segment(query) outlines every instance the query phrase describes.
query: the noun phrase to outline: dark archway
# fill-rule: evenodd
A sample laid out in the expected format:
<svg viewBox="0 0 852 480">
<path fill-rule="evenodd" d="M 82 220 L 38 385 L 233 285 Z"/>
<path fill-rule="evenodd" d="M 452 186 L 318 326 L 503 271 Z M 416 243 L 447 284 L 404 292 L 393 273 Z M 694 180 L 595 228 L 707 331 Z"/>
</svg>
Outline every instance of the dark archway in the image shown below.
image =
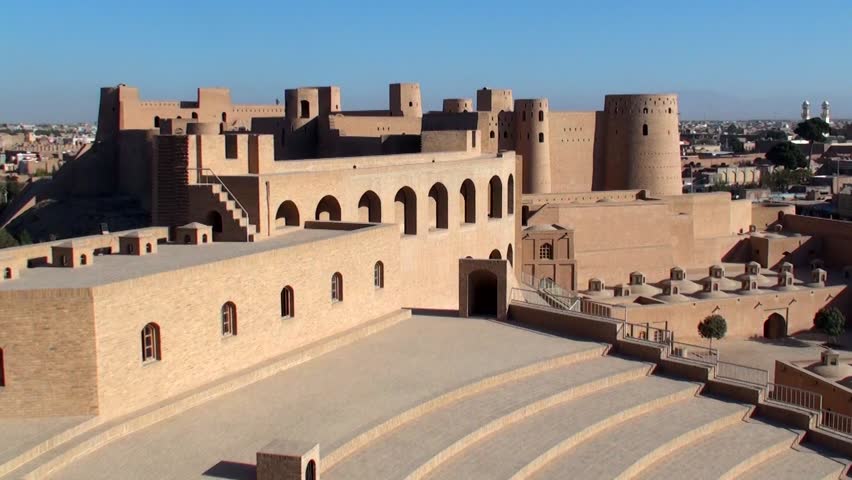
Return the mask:
<svg viewBox="0 0 852 480">
<path fill-rule="evenodd" d="M 507 213 L 510 215 L 514 214 L 514 180 L 513 175 L 510 174 L 508 178 L 507 185 Z"/>
<path fill-rule="evenodd" d="M 402 232 L 406 235 L 417 235 L 417 201 L 415 192 L 411 188 L 406 186 L 401 188 L 397 193 L 394 200 L 395 202 L 396 222 L 401 224 Z"/>
<path fill-rule="evenodd" d="M 490 253 L 489 258 L 490 259 L 501 259 L 501 253 L 499 250 L 495 249 Z"/>
<path fill-rule="evenodd" d="M 281 203 L 276 213 L 275 220 L 276 229 L 277 228 L 288 226 L 300 226 L 300 217 L 298 209 L 294 202 L 288 200 Z"/>
<path fill-rule="evenodd" d="M 502 180 L 496 175 L 489 180 L 489 217 L 494 218 L 502 218 Z"/>
<path fill-rule="evenodd" d="M 341 208 L 339 202 L 334 196 L 327 195 L 321 199 L 316 208 L 315 215 L 315 220 L 322 220 L 341 221 Z"/>
<path fill-rule="evenodd" d="M 507 248 L 506 258 L 510 265 L 511 266 L 513 266 L 513 249 L 512 244 L 509 244 Z"/>
<path fill-rule="evenodd" d="M 308 480 L 316 480 L 316 464 L 314 460 L 310 460 L 306 468 L 305 475 L 305 479 Z"/>
<path fill-rule="evenodd" d="M 766 339 L 779 339 L 787 336 L 787 323 L 784 317 L 781 314 L 777 313 L 772 313 L 764 323 L 763 328 L 764 332 L 763 334 Z"/>
<path fill-rule="evenodd" d="M 462 184 L 460 190 L 461 201 L 460 204 L 460 216 L 463 220 L 463 223 L 476 223 L 476 198 L 475 185 L 470 179 L 466 179 Z"/>
<path fill-rule="evenodd" d="M 223 232 L 222 216 L 219 212 L 214 210 L 208 213 L 205 220 L 205 224 L 211 226 L 214 234 Z"/>
<path fill-rule="evenodd" d="M 469 275 L 468 280 L 468 291 L 469 299 L 468 303 L 469 315 L 473 316 L 477 315 L 496 316 L 497 312 L 497 277 L 495 273 L 484 270 L 476 270 Z"/>
<path fill-rule="evenodd" d="M 381 223 L 381 202 L 379 196 L 371 190 L 364 193 L 359 200 L 358 206 L 359 212 L 359 221 L 373 223 Z"/>
<path fill-rule="evenodd" d="M 448 229 L 448 193 L 446 187 L 441 183 L 435 183 L 431 188 L 428 195 L 430 200 L 429 202 L 430 216 L 430 228 L 444 229 Z"/>
</svg>

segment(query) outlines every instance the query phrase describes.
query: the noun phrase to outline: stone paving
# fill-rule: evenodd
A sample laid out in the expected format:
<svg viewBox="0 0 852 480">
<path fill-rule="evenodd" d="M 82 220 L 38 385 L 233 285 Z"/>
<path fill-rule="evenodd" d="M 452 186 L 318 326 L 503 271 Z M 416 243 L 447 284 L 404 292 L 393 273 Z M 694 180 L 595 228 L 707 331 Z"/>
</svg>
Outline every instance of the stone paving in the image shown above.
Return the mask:
<svg viewBox="0 0 852 480">
<path fill-rule="evenodd" d="M 467 319 L 433 316 L 414 316 L 407 320 L 358 342 L 207 403 L 111 443 L 57 472 L 53 478 L 90 480 L 123 478 L 168 479 L 204 478 L 222 478 L 219 472 L 237 472 L 236 478 L 246 478 L 246 464 L 254 464 L 256 451 L 276 438 L 316 441 L 321 444 L 321 452 L 327 452 L 372 425 L 445 392 L 488 376 L 557 356 L 602 347 L 597 343 L 564 339 L 482 319 Z"/>
<path fill-rule="evenodd" d="M 53 436 L 91 418 L 84 416 L 75 416 L 73 417 L 53 417 L 26 419 L 10 418 L 0 418 L 0 455 L 0 465 Z"/>
<path fill-rule="evenodd" d="M 796 447 L 796 449 L 790 449 L 755 467 L 739 478 L 743 480 L 780 480 L 787 479 L 794 480 L 811 478 L 816 479 L 837 479 L 846 465 L 839 460 L 826 456 L 825 452 L 816 452 L 803 447 Z"/>
</svg>

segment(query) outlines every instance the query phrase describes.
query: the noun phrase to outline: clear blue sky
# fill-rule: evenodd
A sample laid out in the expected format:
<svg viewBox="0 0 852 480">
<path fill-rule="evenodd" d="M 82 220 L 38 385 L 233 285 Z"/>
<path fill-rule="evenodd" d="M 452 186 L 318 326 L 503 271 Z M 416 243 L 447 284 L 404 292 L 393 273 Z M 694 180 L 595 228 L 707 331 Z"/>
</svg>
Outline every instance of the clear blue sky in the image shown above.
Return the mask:
<svg viewBox="0 0 852 480">
<path fill-rule="evenodd" d="M 549 97 L 553 109 L 599 109 L 605 93 L 670 92 L 680 93 L 682 118 L 796 118 L 802 98 L 816 105 L 826 98 L 832 102 L 834 118 L 852 117 L 852 0 L 727 0 L 705 1 L 674 0 L 518 1 L 433 0 L 422 2 L 384 1 L 266 1 L 170 1 L 44 0 L 2 2 L 3 73 L 0 77 L 0 121 L 90 121 L 96 118 L 99 87 L 123 83 L 140 87 L 144 99 L 194 99 L 196 86 L 228 86 L 237 102 L 273 102 L 288 86 L 336 84 L 342 87 L 344 108 L 385 107 L 388 82 L 420 81 L 426 109 L 437 109 L 443 97 L 472 97 L 481 86 L 513 88 L 515 98 Z"/>
</svg>

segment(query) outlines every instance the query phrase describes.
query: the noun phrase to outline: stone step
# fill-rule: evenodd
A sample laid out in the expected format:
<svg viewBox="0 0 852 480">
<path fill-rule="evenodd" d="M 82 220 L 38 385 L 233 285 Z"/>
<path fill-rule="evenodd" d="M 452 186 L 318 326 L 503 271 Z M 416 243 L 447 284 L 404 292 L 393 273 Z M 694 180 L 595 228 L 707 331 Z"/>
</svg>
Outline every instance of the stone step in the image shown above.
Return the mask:
<svg viewBox="0 0 852 480">
<path fill-rule="evenodd" d="M 549 406 L 593 393 L 609 386 L 645 376 L 650 371 L 650 365 L 614 357 L 602 357 L 558 368 L 503 385 L 497 391 L 491 390 L 462 399 L 407 423 L 360 449 L 321 474 L 327 480 L 362 478 L 386 479 L 405 478 L 427 465 L 441 462 L 438 454 L 448 455 L 449 448 L 462 448 L 490 432 Z"/>
<path fill-rule="evenodd" d="M 630 419 L 695 398 L 699 384 L 655 376 L 641 378 L 605 389 L 585 397 L 553 407 L 516 423 L 474 445 L 442 465 L 426 478 L 446 480 L 463 478 L 474 480 L 508 479 L 524 468 L 530 470 L 558 454 Z"/>
<path fill-rule="evenodd" d="M 750 419 L 727 428 L 689 445 L 677 451 L 648 468 L 638 478 L 659 480 L 688 478 L 692 480 L 730 478 L 734 478 L 773 456 L 790 449 L 800 432 L 786 427 L 782 427 L 755 419 Z"/>
<path fill-rule="evenodd" d="M 705 397 L 696 397 L 625 422 L 575 447 L 548 463 L 537 462 L 524 469 L 525 474 L 538 466 L 542 467 L 530 476 L 535 479 L 571 478 L 598 479 L 630 478 L 646 466 L 684 444 L 706 435 L 742 421 L 743 416 L 749 412 L 749 406 Z M 524 474 L 516 478 L 525 478 Z M 677 478 L 688 478 L 682 475 Z"/>
<path fill-rule="evenodd" d="M 819 480 L 838 479 L 846 466 L 846 461 L 840 458 L 832 458 L 827 452 L 815 451 L 803 446 L 797 446 L 796 449 L 788 449 L 749 470 L 739 478 L 743 480 L 788 480 L 810 479 Z"/>
</svg>

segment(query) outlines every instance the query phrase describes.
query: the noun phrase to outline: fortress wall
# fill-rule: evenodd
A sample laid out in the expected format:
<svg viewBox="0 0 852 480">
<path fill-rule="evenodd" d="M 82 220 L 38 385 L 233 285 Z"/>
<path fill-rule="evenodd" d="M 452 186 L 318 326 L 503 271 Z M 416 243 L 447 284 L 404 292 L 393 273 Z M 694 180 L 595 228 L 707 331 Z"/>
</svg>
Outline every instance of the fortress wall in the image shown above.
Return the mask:
<svg viewBox="0 0 852 480">
<path fill-rule="evenodd" d="M 551 159 L 551 192 L 588 192 L 594 189 L 596 143 L 597 127 L 597 117 L 596 112 L 549 112 L 550 132 L 549 143 Z"/>
<path fill-rule="evenodd" d="M 795 214 L 795 206 L 790 204 L 775 204 L 753 203 L 751 207 L 751 214 L 752 220 L 751 224 L 755 225 L 759 230 L 766 229 L 779 220 L 779 214 L 787 215 L 791 214 Z"/>
<path fill-rule="evenodd" d="M 822 259 L 828 266 L 841 268 L 852 265 L 852 249 L 848 248 L 852 240 L 852 222 L 788 214 L 783 216 L 781 221 L 784 229 L 788 232 L 795 232 L 821 238 L 822 246 Z"/>
<path fill-rule="evenodd" d="M 118 136 L 118 155 L 116 165 L 118 180 L 118 188 L 120 192 L 131 195 L 140 201 L 142 208 L 151 212 L 151 187 L 153 167 L 150 160 L 153 158 L 154 138 L 157 133 L 156 130 L 124 130 Z"/>
<path fill-rule="evenodd" d="M 515 145 L 517 153 L 523 158 L 525 176 L 523 188 L 523 193 L 546 193 L 553 192 L 551 174 L 551 163 L 549 113 L 548 100 L 543 98 L 535 99 L 516 100 L 514 108 L 515 126 Z"/>
<path fill-rule="evenodd" d="M 509 175 L 514 175 L 516 157 L 508 153 L 501 157 L 477 158 L 467 154 L 459 161 L 431 162 L 430 155 L 416 155 L 421 164 L 384 162 L 371 166 L 360 164 L 354 170 L 350 158 L 344 175 L 338 170 L 300 169 L 287 174 L 274 174 L 261 176 L 261 191 L 266 181 L 270 183 L 270 207 L 267 214 L 265 198 L 260 200 L 261 218 L 272 217 L 272 225 L 280 205 L 287 200 L 294 202 L 298 209 L 301 223 L 315 218 L 318 203 L 326 195 L 333 195 L 340 205 L 342 221 L 358 221 L 363 214 L 359 211 L 359 201 L 366 192 L 372 191 L 377 195 L 381 206 L 381 222 L 402 224 L 404 214 L 395 202 L 396 195 L 403 186 L 413 189 L 416 199 L 416 235 L 399 235 L 403 278 L 413 279 L 400 293 L 405 307 L 457 309 L 458 287 L 457 259 L 467 256 L 485 259 L 494 248 L 505 258 L 507 247 L 515 242 L 515 215 L 508 215 L 506 206 Z M 434 183 L 441 183 L 447 190 L 448 229 L 433 229 L 434 207 L 428 194 Z M 460 190 L 465 179 L 473 180 L 476 192 L 476 224 L 464 224 L 461 212 L 463 202 Z M 488 218 L 489 179 L 498 174 L 502 185 L 501 218 Z M 515 190 L 519 189 L 519 181 L 515 180 Z M 314 161 L 333 163 L 338 160 Z M 272 235 L 282 232 L 273 230 Z"/>
<path fill-rule="evenodd" d="M 693 218 L 692 226 L 695 238 L 706 238 L 726 236 L 737 233 L 743 224 L 732 225 L 732 210 L 738 211 L 737 218 L 733 218 L 738 222 L 742 222 L 743 212 L 740 211 L 742 203 L 734 204 L 729 193 L 724 192 L 676 195 L 662 198 L 671 206 L 672 215 L 686 214 Z"/>
<path fill-rule="evenodd" d="M 380 137 L 384 135 L 418 135 L 421 131 L 421 119 L 416 117 L 359 116 L 332 115 L 329 119 L 329 129 L 334 130 L 338 130 L 341 137 L 351 136 L 356 137 Z"/>
<path fill-rule="evenodd" d="M 607 201 L 619 202 L 623 203 L 645 198 L 645 191 L 641 190 L 616 190 L 614 191 L 590 191 L 574 193 L 556 193 L 534 194 L 527 194 L 523 195 L 523 203 L 526 205 L 543 205 L 549 203 L 595 203 L 602 200 Z"/>
<path fill-rule="evenodd" d="M 396 229 L 379 227 L 355 231 L 343 236 L 149 276 L 94 288 L 97 340 L 97 368 L 101 414 L 108 416 L 119 415 L 173 396 L 399 309 L 402 284 L 399 259 L 398 236 Z M 162 341 L 162 361 L 144 365 L 140 362 L 140 333 L 144 325 L 153 320 L 159 324 Z M 221 336 L 221 307 L 228 300 L 237 305 L 238 335 L 226 337 Z M 292 285 L 295 295 L 295 318 L 281 319 L 280 314 L 280 292 L 285 285 Z M 333 304 L 328 296 L 333 272 L 341 272 L 344 280 L 344 301 Z M 373 282 L 373 265 L 379 259 L 385 264 L 385 289 L 375 289 Z M 204 285 L 204 295 L 198 294 L 200 280 Z M 75 334 L 76 337 L 89 338 L 93 336 Z M 157 261 L 153 258 L 139 261 Z"/>
<path fill-rule="evenodd" d="M 0 395 L 0 416 L 32 417 L 42 416 L 93 415 L 98 413 L 97 392 L 95 335 L 92 292 L 88 289 L 46 290 L 0 291 L 0 308 L 4 313 L 0 317 L 0 346 L 3 350 L 5 366 L 6 384 Z M 133 338 L 139 343 L 139 335 L 137 331 Z"/>
</svg>

